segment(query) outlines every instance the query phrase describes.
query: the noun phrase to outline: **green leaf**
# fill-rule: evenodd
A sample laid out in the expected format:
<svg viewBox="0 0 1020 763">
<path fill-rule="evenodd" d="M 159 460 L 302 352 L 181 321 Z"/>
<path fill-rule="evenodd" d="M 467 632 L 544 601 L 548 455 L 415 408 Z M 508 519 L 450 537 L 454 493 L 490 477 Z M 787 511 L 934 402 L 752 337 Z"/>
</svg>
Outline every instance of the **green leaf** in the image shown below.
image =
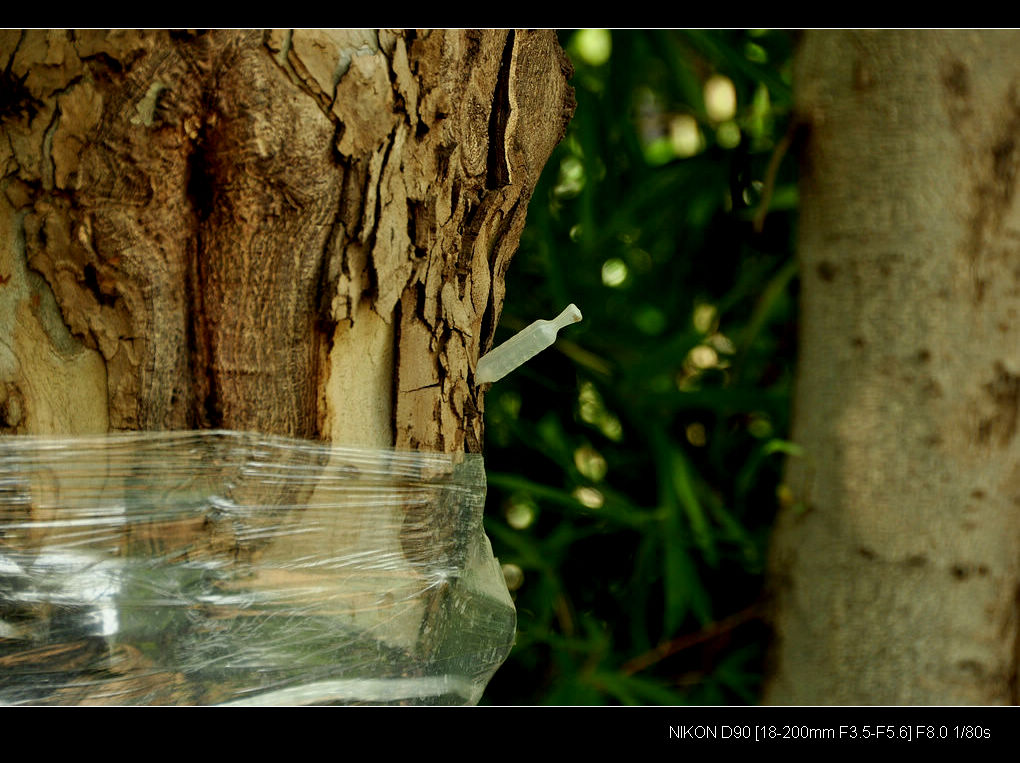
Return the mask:
<svg viewBox="0 0 1020 763">
<path fill-rule="evenodd" d="M 676 448 L 670 448 L 671 470 L 672 483 L 676 496 L 684 510 L 695 542 L 702 551 L 707 562 L 714 567 L 718 561 L 718 555 L 709 521 L 703 507 L 696 494 L 690 466 L 680 450 Z"/>
<path fill-rule="evenodd" d="M 592 681 L 623 704 L 630 705 L 660 705 L 665 706 L 686 704 L 686 696 L 668 688 L 660 682 L 653 679 L 640 676 L 626 675 L 618 672 L 598 671 L 592 677 Z"/>
</svg>

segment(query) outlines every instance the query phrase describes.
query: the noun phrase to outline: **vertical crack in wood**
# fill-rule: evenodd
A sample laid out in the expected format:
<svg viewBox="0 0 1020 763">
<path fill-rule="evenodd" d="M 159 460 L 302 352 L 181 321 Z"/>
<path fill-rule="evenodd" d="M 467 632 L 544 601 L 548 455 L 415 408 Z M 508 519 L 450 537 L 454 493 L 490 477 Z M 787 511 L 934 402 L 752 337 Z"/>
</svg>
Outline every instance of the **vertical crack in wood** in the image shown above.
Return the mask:
<svg viewBox="0 0 1020 763">
<path fill-rule="evenodd" d="M 516 35 L 514 30 L 510 30 L 507 34 L 493 97 L 493 103 L 489 120 L 489 138 L 486 179 L 485 184 L 487 189 L 494 189 L 510 184 L 510 175 L 505 144 L 507 127 L 511 109 L 510 96 L 510 80 Z"/>
</svg>

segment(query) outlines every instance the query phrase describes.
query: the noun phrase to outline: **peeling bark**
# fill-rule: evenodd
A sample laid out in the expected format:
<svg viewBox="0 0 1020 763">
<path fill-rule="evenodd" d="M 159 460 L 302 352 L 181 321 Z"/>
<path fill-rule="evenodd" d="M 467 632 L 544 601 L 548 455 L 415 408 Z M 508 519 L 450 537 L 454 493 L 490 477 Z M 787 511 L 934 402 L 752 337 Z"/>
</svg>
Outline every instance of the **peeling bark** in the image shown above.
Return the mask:
<svg viewBox="0 0 1020 763">
<path fill-rule="evenodd" d="M 798 61 L 798 110 L 808 129 L 804 157 L 799 252 L 802 277 L 801 352 L 793 436 L 806 455 L 789 463 L 787 480 L 795 499 L 779 516 L 771 563 L 776 599 L 775 663 L 765 701 L 786 704 L 1016 704 L 1020 633 L 1020 440 L 1017 436 L 1020 363 L 1020 214 L 1016 191 L 1020 118 L 1020 68 L 1013 53 L 1020 39 L 1015 32 L 838 32 L 807 34 Z"/>
<path fill-rule="evenodd" d="M 0 31 L 0 338 L 0 380 L 10 405 L 4 431 L 33 433 L 225 427 L 354 443 L 448 451 L 481 450 L 483 401 L 472 380 L 474 364 L 489 346 L 502 305 L 504 273 L 519 241 L 531 192 L 573 109 L 566 60 L 552 32 L 303 30 L 291 32 L 36 32 Z"/>
<path fill-rule="evenodd" d="M 482 394 L 472 380 L 475 364 L 491 343 L 503 301 L 503 282 L 538 175 L 573 111 L 568 64 L 552 32 L 311 30 L 268 32 L 76 32 L 0 30 L 0 433 L 58 434 L 221 427 L 363 445 L 461 453 L 482 450 Z M 403 602 L 398 618 L 388 610 L 360 613 L 357 621 L 382 642 L 436 651 L 451 626 L 441 610 L 452 589 L 423 576 L 420 557 L 441 546 L 462 506 L 353 500 L 334 515 L 333 541 L 341 547 L 363 520 L 378 526 L 380 554 L 402 553 L 408 561 L 389 590 Z M 158 522 L 129 527 L 115 540 L 124 559 L 175 546 L 241 560 L 294 557 L 290 538 L 205 517 L 185 526 Z M 59 703 L 220 701 L 201 694 L 180 674 L 160 672 L 138 654 L 99 654 L 88 684 L 67 686 L 47 700 Z M 257 518 L 273 527 L 316 487 L 280 484 L 240 500 L 266 509 Z M 89 645 L 72 641 L 14 656 L 60 675 Z M 45 474 L 37 488 L 60 495 L 61 476 Z M 275 564 L 269 575 L 288 575 L 285 565 Z M 451 558 L 450 568 L 480 561 Z M 338 589 L 352 584 L 337 574 Z"/>
</svg>

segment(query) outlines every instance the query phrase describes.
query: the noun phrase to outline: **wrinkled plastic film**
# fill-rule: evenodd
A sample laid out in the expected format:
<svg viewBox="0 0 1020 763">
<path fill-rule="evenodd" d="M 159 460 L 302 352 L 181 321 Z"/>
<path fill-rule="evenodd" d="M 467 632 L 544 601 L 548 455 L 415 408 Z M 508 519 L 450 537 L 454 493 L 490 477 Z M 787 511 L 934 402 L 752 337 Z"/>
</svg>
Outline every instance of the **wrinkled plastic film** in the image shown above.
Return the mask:
<svg viewBox="0 0 1020 763">
<path fill-rule="evenodd" d="M 486 477 L 481 456 L 356 449 L 247 433 L 206 431 L 122 434 L 70 439 L 0 438 L 0 704 L 474 704 L 513 644 L 516 613 L 482 527 Z"/>
</svg>

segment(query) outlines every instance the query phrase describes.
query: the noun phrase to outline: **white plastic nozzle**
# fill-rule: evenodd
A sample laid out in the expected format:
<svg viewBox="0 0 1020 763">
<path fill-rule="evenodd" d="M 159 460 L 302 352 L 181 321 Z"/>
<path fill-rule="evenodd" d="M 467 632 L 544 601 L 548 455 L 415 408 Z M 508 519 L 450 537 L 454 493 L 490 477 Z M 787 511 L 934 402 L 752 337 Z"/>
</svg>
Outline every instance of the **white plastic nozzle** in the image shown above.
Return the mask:
<svg viewBox="0 0 1020 763">
<path fill-rule="evenodd" d="M 553 344 L 560 329 L 582 320 L 581 312 L 575 304 L 570 304 L 553 320 L 537 320 L 502 344 L 480 358 L 475 374 L 475 383 L 479 385 L 497 381 L 529 360 L 540 352 Z"/>
</svg>

